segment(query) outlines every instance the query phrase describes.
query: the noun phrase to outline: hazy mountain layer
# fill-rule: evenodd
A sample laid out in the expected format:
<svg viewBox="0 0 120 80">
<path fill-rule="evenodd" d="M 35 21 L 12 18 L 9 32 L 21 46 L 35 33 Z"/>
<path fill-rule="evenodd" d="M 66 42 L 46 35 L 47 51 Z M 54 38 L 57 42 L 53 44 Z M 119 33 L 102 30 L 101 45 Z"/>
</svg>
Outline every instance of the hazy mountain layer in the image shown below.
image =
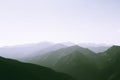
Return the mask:
<svg viewBox="0 0 120 80">
<path fill-rule="evenodd" d="M 56 44 L 54 45 L 41 50 L 35 52 L 28 56 L 22 58 L 19 60 L 26 61 L 33 61 L 36 57 L 37 59 L 40 58 L 38 59 L 42 58 L 42 56 L 51 52 L 64 48 L 68 47 L 62 44 Z"/>
<path fill-rule="evenodd" d="M 82 47 L 87 48 L 96 53 L 103 52 L 105 51 L 113 45 L 100 44 L 88 43 L 79 43 L 81 44 L 77 44 Z"/>
<path fill-rule="evenodd" d="M 19 45 L 15 46 L 1 47 L 0 50 L 0 56 L 6 57 L 9 58 L 13 58 L 17 59 L 28 56 L 33 53 L 37 51 L 39 51 L 54 45 L 54 43 L 46 42 L 40 42 L 42 43 L 31 44 Z"/>
<path fill-rule="evenodd" d="M 46 42 L 42 42 L 40 43 L 27 44 L 21 45 L 12 46 L 4 47 L 0 47 L 0 56 L 6 57 L 9 58 L 18 59 L 27 58 L 31 58 L 35 56 L 38 56 L 42 54 L 57 50 L 58 49 L 68 47 L 75 45 L 78 45 L 70 42 L 69 42 L 54 44 L 56 43 Z M 101 45 L 96 45 L 98 46 L 89 44 L 85 45 L 87 44 L 81 44 L 83 45 L 78 44 L 79 46 L 87 48 L 95 52 L 102 52 L 109 48 L 109 46 Z"/>
</svg>

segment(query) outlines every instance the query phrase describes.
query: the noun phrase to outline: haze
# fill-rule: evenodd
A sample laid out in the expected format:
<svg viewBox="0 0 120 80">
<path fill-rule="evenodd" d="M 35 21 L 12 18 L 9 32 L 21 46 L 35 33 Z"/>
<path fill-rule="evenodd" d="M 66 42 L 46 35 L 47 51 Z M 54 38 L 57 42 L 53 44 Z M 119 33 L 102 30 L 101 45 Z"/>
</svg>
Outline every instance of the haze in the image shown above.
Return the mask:
<svg viewBox="0 0 120 80">
<path fill-rule="evenodd" d="M 115 44 L 119 44 L 120 42 L 120 9 L 120 1 L 118 0 L 1 0 L 0 3 L 0 46 L 12 45 L 30 43 L 43 41 L 62 42 L 66 42 L 68 41 L 76 43 L 96 43 Z"/>
</svg>

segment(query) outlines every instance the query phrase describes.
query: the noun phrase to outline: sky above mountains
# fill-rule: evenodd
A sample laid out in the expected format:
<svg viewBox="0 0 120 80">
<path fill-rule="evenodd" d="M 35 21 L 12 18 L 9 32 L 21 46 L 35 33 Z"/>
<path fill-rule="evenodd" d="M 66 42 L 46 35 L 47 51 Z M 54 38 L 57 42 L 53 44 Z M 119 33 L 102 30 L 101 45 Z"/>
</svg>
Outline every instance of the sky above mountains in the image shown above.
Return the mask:
<svg viewBox="0 0 120 80">
<path fill-rule="evenodd" d="M 120 44 L 120 22 L 119 24 L 120 18 L 120 1 L 118 0 L 4 0 L 0 1 L 0 46 L 10 45 L 21 44 L 37 42 L 43 41 L 62 42 L 66 42 L 68 41 L 76 43 L 80 43 L 84 42 L 91 43 L 97 43 L 116 44 Z"/>
</svg>

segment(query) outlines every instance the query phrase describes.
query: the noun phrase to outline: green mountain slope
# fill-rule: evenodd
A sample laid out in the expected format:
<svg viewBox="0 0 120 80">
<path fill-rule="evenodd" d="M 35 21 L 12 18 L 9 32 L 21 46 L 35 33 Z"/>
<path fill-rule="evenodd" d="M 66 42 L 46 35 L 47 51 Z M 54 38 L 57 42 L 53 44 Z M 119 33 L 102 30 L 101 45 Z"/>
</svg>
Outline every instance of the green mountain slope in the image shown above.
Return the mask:
<svg viewBox="0 0 120 80">
<path fill-rule="evenodd" d="M 98 71 L 99 71 L 97 66 L 96 59 L 96 54 L 92 53 L 88 53 L 86 54 L 82 53 L 79 51 L 75 51 L 70 54 L 66 56 L 61 58 L 56 64 L 55 69 L 58 71 L 62 72 L 67 73 L 76 78 L 79 80 L 98 80 Z"/>
<path fill-rule="evenodd" d="M 105 66 L 101 72 L 102 72 L 103 80 L 120 80 L 120 46 L 114 46 L 108 49 L 108 50 L 101 54 L 103 55 L 105 60 L 106 60 L 106 64 L 104 64 Z"/>
<path fill-rule="evenodd" d="M 86 48 L 83 48 L 76 45 L 77 46 L 73 46 L 65 48 L 60 49 L 49 53 L 44 54 L 40 56 L 36 56 L 35 58 L 31 58 L 33 59 L 29 61 L 28 59 L 28 63 L 29 62 L 41 65 L 48 67 L 50 67 L 54 69 L 54 67 L 57 62 L 58 61 L 63 57 L 70 54 L 72 53 L 70 52 L 79 51 L 82 53 L 84 53 L 84 55 L 91 56 L 93 55 L 92 54 L 93 52 Z M 90 53 L 91 55 L 89 55 Z"/>
</svg>

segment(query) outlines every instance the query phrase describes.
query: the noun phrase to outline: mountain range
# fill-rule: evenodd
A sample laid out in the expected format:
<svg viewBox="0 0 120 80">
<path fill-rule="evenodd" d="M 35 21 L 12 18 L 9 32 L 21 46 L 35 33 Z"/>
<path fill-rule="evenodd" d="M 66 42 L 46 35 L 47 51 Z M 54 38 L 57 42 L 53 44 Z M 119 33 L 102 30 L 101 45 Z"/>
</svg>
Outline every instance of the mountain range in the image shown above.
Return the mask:
<svg viewBox="0 0 120 80">
<path fill-rule="evenodd" d="M 21 45 L 9 46 L 0 47 L 0 56 L 2 56 L 8 58 L 19 59 L 20 57 L 20 59 L 24 57 L 36 56 L 41 54 L 45 54 L 45 53 L 57 50 L 63 48 L 77 45 L 81 47 L 87 48 L 94 52 L 103 52 L 111 46 L 107 46 L 103 44 L 104 45 L 95 45 L 95 43 L 92 47 L 92 44 L 88 43 L 90 44 L 84 44 L 86 43 L 82 44 L 77 44 L 69 42 L 58 43 L 48 42 L 41 42 L 39 43 L 25 44 Z"/>
<path fill-rule="evenodd" d="M 91 45 L 86 47 L 84 46 L 76 45 L 77 44 L 73 45 L 71 42 L 69 46 L 69 43 L 62 44 L 60 43 L 58 44 L 52 44 L 46 46 L 42 48 L 36 50 L 35 51 L 35 47 L 32 46 L 30 49 L 28 46 L 26 49 L 30 50 L 30 52 L 26 53 L 28 54 L 24 56 L 21 56 L 21 58 L 15 58 L 23 62 L 28 62 L 26 63 L 21 63 L 24 64 L 36 65 L 40 67 L 43 66 L 47 68 L 51 68 L 54 72 L 64 73 L 64 75 L 68 74 L 70 79 L 67 80 L 69 80 L 73 78 L 74 78 L 77 80 L 119 80 L 120 78 L 120 68 L 119 70 L 120 64 L 120 58 L 119 60 L 120 54 L 120 46 L 115 45 L 111 47 L 109 46 L 91 46 Z M 21 49 L 20 53 L 24 52 L 24 48 L 23 50 Z M 101 47 L 100 51 L 97 52 L 98 48 L 99 48 Z M 94 48 L 96 51 L 89 49 L 92 48 Z M 31 48 L 34 48 L 34 50 L 31 52 Z M 16 46 L 12 51 L 16 50 Z M 0 50 L 1 54 L 2 49 L 2 47 Z M 10 50 L 9 53 L 12 53 Z M 18 67 L 20 66 L 17 63 Z M 50 79 L 50 80 L 54 80 L 54 79 Z M 3 54 L 5 50 L 6 51 L 5 49 L 3 52 Z M 28 65 L 26 68 L 29 67 Z M 33 71 L 35 70 L 30 69 Z M 57 79 L 55 79 L 55 80 L 59 80 Z M 40 46 L 42 47 L 42 45 Z M 88 47 L 90 48 L 86 48 Z M 56 74 L 58 73 L 54 73 Z M 19 53 L 19 50 L 18 51 Z M 22 69 L 21 70 L 22 72 Z M 70 77 L 71 75 L 71 78 Z"/>
<path fill-rule="evenodd" d="M 120 46 L 113 46 L 106 50 L 106 51 L 98 53 L 96 53 L 92 51 L 87 48 L 84 48 L 77 45 L 73 46 L 67 47 L 60 49 L 59 49 L 55 51 L 49 52 L 45 54 L 38 56 L 34 57 L 30 60 L 25 59 L 27 60 L 25 61 L 32 63 L 48 67 L 53 69 L 59 72 L 62 72 L 70 75 L 78 80 L 119 80 L 119 74 L 120 75 L 119 71 L 119 67 L 118 67 L 120 64 L 119 60 L 120 54 Z M 116 79 L 117 77 L 118 79 Z"/>
</svg>

